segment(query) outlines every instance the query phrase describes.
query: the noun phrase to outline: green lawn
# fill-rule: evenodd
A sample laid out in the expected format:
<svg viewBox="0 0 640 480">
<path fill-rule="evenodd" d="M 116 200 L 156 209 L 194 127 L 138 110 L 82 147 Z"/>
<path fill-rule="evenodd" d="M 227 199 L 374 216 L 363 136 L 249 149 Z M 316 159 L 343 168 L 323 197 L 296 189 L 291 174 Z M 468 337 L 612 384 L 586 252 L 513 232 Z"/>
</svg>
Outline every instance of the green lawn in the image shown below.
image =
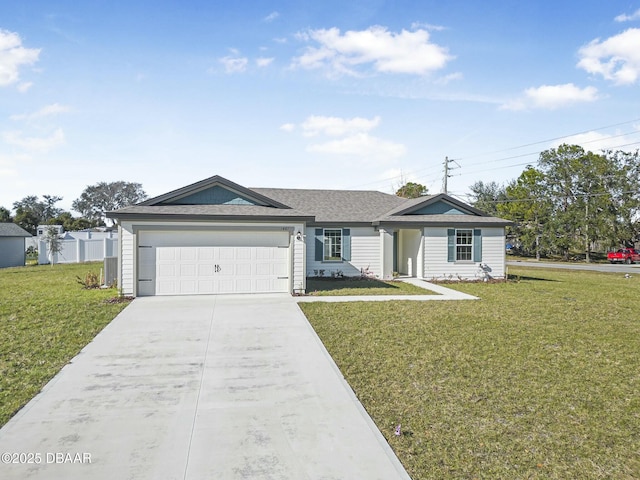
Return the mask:
<svg viewBox="0 0 640 480">
<path fill-rule="evenodd" d="M 307 291 L 309 295 L 322 296 L 347 296 L 370 295 L 425 295 L 434 294 L 434 292 L 400 281 L 383 281 L 375 279 L 345 278 L 307 278 Z"/>
<path fill-rule="evenodd" d="M 306 303 L 300 305 L 355 392 L 414 479 L 640 479 L 640 275 L 625 280 L 624 275 L 518 268 L 510 271 L 521 277 L 516 282 L 489 284 L 459 284 L 450 287 L 481 297 L 479 301 L 452 302 Z M 402 435 L 394 435 L 395 425 L 402 424 Z"/>
<path fill-rule="evenodd" d="M 49 265 L 0 269 L 0 426 L 5 424 L 12 415 L 38 393 L 45 384 L 125 307 L 127 303 L 105 304 L 104 300 L 118 295 L 116 290 L 85 290 L 77 281 L 76 276 L 84 278 L 87 272 L 99 273 L 101 262 L 92 264 Z"/>
</svg>

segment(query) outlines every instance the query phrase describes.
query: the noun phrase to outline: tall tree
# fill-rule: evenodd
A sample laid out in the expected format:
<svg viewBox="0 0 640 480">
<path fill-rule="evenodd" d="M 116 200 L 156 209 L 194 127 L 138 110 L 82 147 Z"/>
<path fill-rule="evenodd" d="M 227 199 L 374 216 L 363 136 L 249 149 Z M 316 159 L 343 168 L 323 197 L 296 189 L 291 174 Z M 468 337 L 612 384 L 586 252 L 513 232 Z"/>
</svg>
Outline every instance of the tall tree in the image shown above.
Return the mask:
<svg viewBox="0 0 640 480">
<path fill-rule="evenodd" d="M 63 212 L 55 218 L 49 220 L 46 224 L 53 225 L 62 225 L 65 231 L 77 231 L 98 226 L 98 222 L 88 220 L 82 217 L 73 217 L 70 212 Z"/>
<path fill-rule="evenodd" d="M 549 231 L 547 221 L 553 205 L 545 191 L 544 173 L 528 165 L 524 172 L 516 180 L 512 182 L 505 188 L 506 200 L 498 205 L 498 214 L 502 217 L 514 221 L 515 225 L 511 227 L 519 240 L 525 253 L 535 251 L 535 257 L 539 260 L 546 243 L 545 231 Z"/>
<path fill-rule="evenodd" d="M 428 191 L 427 187 L 423 185 L 413 182 L 407 182 L 398 189 L 395 194 L 400 197 L 410 199 L 416 198 L 427 195 Z"/>
<path fill-rule="evenodd" d="M 12 222 L 13 220 L 11 216 L 11 212 L 7 209 L 4 207 L 0 207 L 0 222 L 4 222 L 4 223 L 8 222 Z"/>
<path fill-rule="evenodd" d="M 631 246 L 640 239 L 640 152 L 607 151 L 605 154 L 613 166 L 614 175 L 610 180 L 611 202 L 609 206 L 610 217 L 612 224 L 605 241 L 608 248 L 616 248 L 621 245 Z"/>
<path fill-rule="evenodd" d="M 498 213 L 497 205 L 501 202 L 505 200 L 506 196 L 505 191 L 505 187 L 494 181 L 486 183 L 482 181 L 478 181 L 469 187 L 471 191 L 471 204 L 476 208 L 490 215 L 497 215 Z"/>
<path fill-rule="evenodd" d="M 63 197 L 48 195 L 43 195 L 42 209 L 43 217 L 43 221 L 47 222 L 63 213 L 63 209 L 55 207 L 55 204 L 62 200 Z"/>
<path fill-rule="evenodd" d="M 14 221 L 32 234 L 36 233 L 37 226 L 45 224 L 53 218 L 61 214 L 64 211 L 54 205 L 62 199 L 62 197 L 49 195 L 43 195 L 44 201 L 39 200 L 38 196 L 32 195 L 23 198 L 22 200 L 14 202 L 13 207 L 16 212 Z"/>
<path fill-rule="evenodd" d="M 577 173 L 585 153 L 582 147 L 575 145 L 562 144 L 556 149 L 550 149 L 541 153 L 539 159 L 539 165 L 545 176 L 545 184 L 547 193 L 554 201 L 554 207 L 549 221 L 552 230 L 559 233 L 554 237 L 549 238 L 554 249 L 560 252 L 565 260 L 569 259 L 570 250 L 578 245 L 578 233 L 582 216 L 581 210 L 577 205 L 578 192 L 576 183 L 577 179 Z"/>
<path fill-rule="evenodd" d="M 86 187 L 79 198 L 72 203 L 72 208 L 82 214 L 85 218 L 102 222 L 109 221 L 106 217 L 106 212 L 125 207 L 145 200 L 147 196 L 143 189 L 141 184 L 121 181 L 114 182 L 102 182 Z"/>
<path fill-rule="evenodd" d="M 624 240 L 631 241 L 637 233 L 636 223 L 640 209 L 638 205 L 638 174 L 640 170 L 637 154 L 626 154 L 622 152 L 597 154 L 584 150 L 581 146 L 564 144 L 555 149 L 551 149 L 541 153 L 539 163 L 541 169 L 544 173 L 548 193 L 554 203 L 551 219 L 554 229 L 558 234 L 550 239 L 567 259 L 571 248 L 583 251 L 589 263 L 593 246 L 614 246 Z"/>
</svg>

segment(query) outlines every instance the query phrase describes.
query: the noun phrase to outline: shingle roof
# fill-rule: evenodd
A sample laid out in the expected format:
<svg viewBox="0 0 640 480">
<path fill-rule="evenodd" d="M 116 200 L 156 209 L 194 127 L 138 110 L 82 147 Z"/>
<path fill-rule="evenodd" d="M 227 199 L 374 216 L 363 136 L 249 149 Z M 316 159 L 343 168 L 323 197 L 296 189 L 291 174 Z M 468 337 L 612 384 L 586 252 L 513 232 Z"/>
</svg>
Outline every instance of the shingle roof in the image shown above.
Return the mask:
<svg viewBox="0 0 640 480">
<path fill-rule="evenodd" d="M 488 216 L 465 215 L 455 214 L 439 214 L 435 215 L 393 215 L 382 217 L 373 224 L 426 224 L 434 226 L 450 225 L 454 226 L 467 224 L 493 226 L 506 226 L 511 224 L 512 222 L 500 218 Z"/>
<path fill-rule="evenodd" d="M 225 204 L 221 205 L 135 205 L 123 208 L 113 212 L 109 212 L 109 217 L 122 218 L 130 216 L 154 216 L 158 215 L 162 216 L 215 217 L 228 217 L 232 218 L 241 217 L 272 217 L 291 218 L 304 217 L 305 215 L 299 211 L 292 209 L 250 205 L 234 205 Z"/>
<path fill-rule="evenodd" d="M 369 223 L 374 221 L 382 214 L 404 203 L 406 199 L 376 191 L 336 190 L 314 190 L 292 189 L 258 188 L 252 188 L 252 190 L 289 206 L 305 215 L 314 216 L 317 222 L 322 223 L 332 222 Z"/>
<path fill-rule="evenodd" d="M 313 223 L 355 224 L 360 223 L 377 225 L 387 223 L 412 224 L 446 224 L 506 225 L 510 223 L 502 219 L 486 216 L 481 212 L 448 196 L 440 194 L 412 199 L 407 199 L 377 191 L 264 188 L 245 188 L 218 176 L 210 178 L 135 205 L 107 213 L 108 218 L 135 219 L 145 218 L 182 219 L 222 219 L 233 220 L 246 218 L 260 220 L 295 219 Z M 171 205 L 171 199 L 215 185 L 223 186 L 260 199 L 263 205 L 208 204 L 204 205 Z M 419 208 L 424 205 L 441 199 L 463 207 L 470 215 L 403 215 Z"/>
<path fill-rule="evenodd" d="M 0 237 L 31 237 L 32 235 L 28 232 L 18 225 L 13 223 L 0 223 Z"/>
</svg>

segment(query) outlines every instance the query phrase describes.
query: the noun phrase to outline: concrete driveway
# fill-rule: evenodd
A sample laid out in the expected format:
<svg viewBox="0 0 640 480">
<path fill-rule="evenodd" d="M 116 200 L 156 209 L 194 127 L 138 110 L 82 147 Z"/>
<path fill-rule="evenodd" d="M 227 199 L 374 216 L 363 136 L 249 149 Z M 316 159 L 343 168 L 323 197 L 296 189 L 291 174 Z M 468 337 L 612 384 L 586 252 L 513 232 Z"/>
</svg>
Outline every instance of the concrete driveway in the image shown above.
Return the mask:
<svg viewBox="0 0 640 480">
<path fill-rule="evenodd" d="M 143 297 L 134 301 L 0 431 L 0 478 L 7 479 L 271 479 L 409 479 L 405 471 L 357 400 L 292 298 L 287 295 L 254 296 Z"/>
</svg>

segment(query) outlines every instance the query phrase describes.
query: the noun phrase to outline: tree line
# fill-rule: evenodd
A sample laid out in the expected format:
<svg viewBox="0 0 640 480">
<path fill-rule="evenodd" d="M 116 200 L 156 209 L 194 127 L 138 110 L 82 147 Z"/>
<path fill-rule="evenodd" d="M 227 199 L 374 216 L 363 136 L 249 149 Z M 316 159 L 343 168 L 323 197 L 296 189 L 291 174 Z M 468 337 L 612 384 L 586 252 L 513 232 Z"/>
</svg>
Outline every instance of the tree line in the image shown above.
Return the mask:
<svg viewBox="0 0 640 480">
<path fill-rule="evenodd" d="M 140 183 L 120 181 L 114 182 L 100 182 L 94 185 L 87 186 L 80 196 L 72 202 L 72 209 L 80 213 L 80 217 L 74 217 L 71 213 L 56 206 L 64 197 L 53 195 L 42 195 L 42 199 L 36 195 L 29 195 L 20 200 L 13 203 L 12 208 L 15 213 L 4 207 L 0 206 L 0 222 L 14 222 L 35 236 L 38 225 L 62 225 L 66 231 L 73 231 L 107 225 L 106 212 L 125 207 L 145 200 L 147 196 Z"/>
<path fill-rule="evenodd" d="M 544 255 L 559 255 L 568 260 L 572 252 L 580 252 L 589 262 L 594 251 L 604 251 L 632 245 L 640 239 L 640 157 L 638 152 L 604 151 L 598 154 L 584 150 L 581 146 L 564 144 L 558 147 L 541 152 L 536 166 L 528 166 L 517 178 L 505 184 L 477 182 L 470 187 L 473 206 L 485 212 L 513 221 L 514 225 L 508 228 L 508 235 L 515 239 L 521 252 L 539 258 Z"/>
</svg>

